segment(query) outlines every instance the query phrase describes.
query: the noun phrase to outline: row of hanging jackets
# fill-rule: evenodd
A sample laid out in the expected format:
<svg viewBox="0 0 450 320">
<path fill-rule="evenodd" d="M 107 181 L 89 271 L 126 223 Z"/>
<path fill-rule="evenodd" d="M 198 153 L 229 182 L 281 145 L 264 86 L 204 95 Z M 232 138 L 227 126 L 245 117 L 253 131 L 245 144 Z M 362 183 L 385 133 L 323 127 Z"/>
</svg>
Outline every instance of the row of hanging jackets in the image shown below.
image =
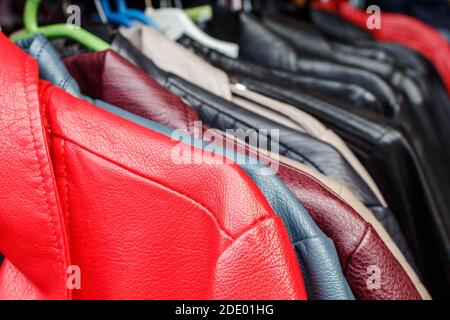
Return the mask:
<svg viewBox="0 0 450 320">
<path fill-rule="evenodd" d="M 345 1 L 312 4 L 309 22 L 272 12 L 232 13 L 234 42 L 215 39 L 189 21 L 190 28 L 173 30 L 176 23 L 171 12 L 182 14 L 180 9 L 151 9 L 152 24 L 137 23 L 129 28 L 97 23 L 90 26 L 83 44 L 68 40 L 47 38 L 45 28 L 24 34 L 0 35 L 0 147 L 2 197 L 0 208 L 0 299 L 254 299 L 371 300 L 448 298 L 450 290 L 450 187 L 449 100 L 445 75 L 450 49 L 444 37 L 422 38 L 419 48 L 405 42 L 375 41 L 368 32 L 345 20 Z M 80 273 L 79 286 L 68 286 L 73 270 Z M 439 53 L 432 53 L 426 41 L 443 45 Z M 94 42 L 102 46 L 86 48 Z"/>
</svg>

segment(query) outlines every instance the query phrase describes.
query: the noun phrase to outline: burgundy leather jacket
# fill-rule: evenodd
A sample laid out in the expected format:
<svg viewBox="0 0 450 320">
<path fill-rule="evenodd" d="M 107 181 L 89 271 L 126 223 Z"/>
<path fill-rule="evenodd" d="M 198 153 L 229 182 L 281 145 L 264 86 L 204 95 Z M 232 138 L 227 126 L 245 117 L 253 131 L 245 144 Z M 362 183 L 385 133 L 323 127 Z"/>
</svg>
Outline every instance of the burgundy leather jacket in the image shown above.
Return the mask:
<svg viewBox="0 0 450 320">
<path fill-rule="evenodd" d="M 370 224 L 365 221 L 353 208 L 332 191 L 310 175 L 280 162 L 279 176 L 304 205 L 319 227 L 334 241 L 341 263 L 342 268 L 355 296 L 359 299 L 422 299 L 410 278 Z M 64 59 L 65 63 L 72 75 L 78 82 L 83 93 L 121 107 L 129 111 L 174 128 L 191 128 L 194 121 L 200 120 L 196 111 L 188 106 L 180 99 L 174 96 L 139 69 L 114 52 L 109 50 L 102 52 L 83 54 Z M 371 266 L 377 266 L 382 275 L 380 290 L 373 290 L 367 286 Z M 157 107 L 168 101 L 172 102 L 169 108 Z M 252 153 L 246 147 L 240 146 L 238 150 Z"/>
<path fill-rule="evenodd" d="M 225 164 L 224 160 L 204 152 L 203 157 L 211 157 L 208 165 L 173 165 L 170 152 L 177 143 L 158 133 L 136 125 L 76 98 L 38 79 L 38 67 L 33 60 L 0 33 L 0 59 L 3 63 L 0 75 L 0 151 L 2 196 L 0 211 L 0 250 L 5 257 L 0 270 L 0 299 L 290 299 L 307 299 L 296 257 L 283 224 L 254 183 L 236 164 Z"/>
</svg>

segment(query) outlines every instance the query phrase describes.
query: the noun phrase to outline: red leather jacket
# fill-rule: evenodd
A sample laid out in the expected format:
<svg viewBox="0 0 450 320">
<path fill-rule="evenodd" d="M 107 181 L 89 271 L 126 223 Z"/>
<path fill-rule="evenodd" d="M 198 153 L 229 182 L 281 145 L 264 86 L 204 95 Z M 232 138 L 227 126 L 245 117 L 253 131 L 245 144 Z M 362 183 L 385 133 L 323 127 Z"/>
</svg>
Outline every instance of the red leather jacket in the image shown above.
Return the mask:
<svg viewBox="0 0 450 320">
<path fill-rule="evenodd" d="M 206 154 L 212 165 L 173 165 L 170 152 L 177 143 L 162 135 L 126 121 L 78 99 L 38 79 L 38 66 L 32 60 L 0 33 L 0 59 L 3 63 L 0 75 L 0 160 L 2 164 L 0 214 L 0 250 L 6 258 L 0 269 L 0 299 L 305 299 L 306 295 L 297 260 L 283 225 L 257 187 L 236 164 L 227 164 L 219 157 Z M 68 287 L 74 274 L 69 267 L 74 265 L 80 268 L 81 288 L 72 290 Z M 193 149 L 195 156 L 201 151 Z"/>
<path fill-rule="evenodd" d="M 421 299 L 411 279 L 370 224 L 363 219 L 354 209 L 327 187 L 308 174 L 280 162 L 278 175 L 303 204 L 319 227 L 334 241 L 345 276 L 357 298 L 370 300 L 407 299 Z M 195 121 L 201 121 L 196 111 L 166 90 L 139 69 L 111 50 L 100 52 L 83 54 L 64 59 L 66 65 L 79 84 L 82 92 L 92 97 L 104 100 L 112 104 L 123 107 L 129 111 L 174 128 L 193 128 Z M 367 271 L 374 265 L 378 265 L 382 274 L 382 290 L 374 290 L 367 286 L 368 275 Z M 230 143 L 235 149 L 243 154 L 248 154 L 260 159 L 271 160 L 259 154 L 254 154 L 252 150 L 243 145 Z M 127 79 L 126 84 L 122 86 L 123 78 Z"/>
</svg>

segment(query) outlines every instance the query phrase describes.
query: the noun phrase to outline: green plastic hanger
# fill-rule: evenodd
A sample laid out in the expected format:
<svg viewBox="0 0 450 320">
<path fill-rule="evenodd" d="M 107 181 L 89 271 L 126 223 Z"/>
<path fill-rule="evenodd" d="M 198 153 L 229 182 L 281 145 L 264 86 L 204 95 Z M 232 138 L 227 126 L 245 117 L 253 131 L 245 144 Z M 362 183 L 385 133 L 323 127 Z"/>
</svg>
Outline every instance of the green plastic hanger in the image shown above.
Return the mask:
<svg viewBox="0 0 450 320">
<path fill-rule="evenodd" d="M 16 41 L 30 37 L 38 33 L 42 33 L 49 38 L 67 38 L 78 42 L 88 48 L 95 51 L 102 51 L 110 48 L 110 45 L 106 42 L 85 30 L 78 28 L 74 28 L 70 27 L 66 24 L 56 24 L 40 27 L 37 22 L 38 12 L 41 0 L 27 0 L 25 5 L 24 16 L 24 22 L 25 30 L 17 33 L 11 36 L 11 40 Z"/>
<path fill-rule="evenodd" d="M 203 5 L 199 6 L 185 9 L 186 14 L 188 15 L 190 19 L 197 23 L 202 23 L 211 20 L 213 16 L 213 10 L 211 5 Z"/>
</svg>

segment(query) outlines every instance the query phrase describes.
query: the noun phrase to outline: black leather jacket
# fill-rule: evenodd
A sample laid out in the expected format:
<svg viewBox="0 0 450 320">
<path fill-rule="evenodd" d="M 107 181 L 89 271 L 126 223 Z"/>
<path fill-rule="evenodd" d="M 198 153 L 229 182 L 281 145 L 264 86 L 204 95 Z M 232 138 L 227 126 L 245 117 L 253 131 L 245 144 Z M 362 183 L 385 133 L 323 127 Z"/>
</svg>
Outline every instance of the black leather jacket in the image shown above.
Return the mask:
<svg viewBox="0 0 450 320">
<path fill-rule="evenodd" d="M 439 239 L 434 244 L 441 252 L 442 264 L 448 267 L 450 259 L 450 223 L 448 215 L 450 204 L 446 195 L 450 192 L 450 172 L 448 166 L 450 145 L 447 132 L 450 107 L 446 102 L 446 94 L 437 88 L 424 85 L 421 75 L 426 71 L 422 63 L 415 68 L 412 62 L 418 58 L 412 56 L 399 68 L 403 70 L 395 89 L 390 83 L 390 90 L 395 96 L 394 108 L 391 113 L 382 113 L 385 117 L 376 116 L 371 108 L 361 109 L 323 96 L 314 102 L 310 101 L 311 96 L 294 81 L 285 81 L 289 78 L 271 68 L 257 68 L 246 61 L 233 60 L 201 49 L 194 49 L 216 65 L 229 72 L 233 81 L 242 83 L 253 90 L 294 105 L 315 116 L 336 130 L 354 149 L 372 171 L 372 175 L 378 178 L 377 182 L 386 196 L 391 207 L 397 214 L 411 243 L 418 259 L 422 258 L 422 267 L 428 264 L 429 270 L 437 270 L 424 259 L 423 250 L 428 250 L 420 242 L 419 238 L 434 238 L 437 233 Z M 286 44 L 284 40 L 272 35 L 267 42 L 263 42 L 263 26 L 254 21 L 248 24 L 259 32 L 250 29 L 247 36 L 261 34 L 254 42 L 246 46 L 255 48 L 250 55 L 267 51 L 263 56 L 266 64 L 278 65 L 279 69 L 288 65 L 294 66 L 290 73 L 295 73 L 296 60 L 300 59 L 294 49 Z M 352 123 L 348 121 L 359 117 L 376 125 L 384 123 L 397 131 L 391 145 L 386 141 L 371 141 L 371 132 L 359 127 L 359 121 Z M 379 45 L 378 52 L 385 52 L 384 57 L 393 62 L 404 49 L 392 47 L 385 51 Z M 386 156 L 385 164 L 370 162 L 386 153 L 397 154 L 409 154 L 407 158 Z M 405 181 L 410 181 L 409 172 L 415 172 L 416 187 L 411 190 Z M 422 195 L 421 205 L 412 204 L 411 199 L 417 197 L 418 189 Z M 368 134 L 362 143 L 353 137 L 360 131 L 363 135 Z M 422 228 L 423 212 L 427 212 L 428 226 Z M 337 113 L 324 112 L 328 105 L 333 105 Z M 430 103 L 430 95 L 436 96 L 442 103 Z M 321 68 L 322 78 L 328 78 L 327 68 Z M 179 42 L 193 48 L 186 37 Z M 345 109 L 349 111 L 345 117 L 337 108 Z M 339 74 L 337 80 L 346 81 L 344 74 Z M 373 144 L 380 148 L 376 153 Z M 436 286 L 443 288 L 436 280 Z M 282 56 L 279 52 L 285 52 L 286 56 Z M 393 83 L 399 79 L 392 78 Z M 315 76 L 320 77 L 320 71 Z M 409 170 L 404 169 L 409 166 Z"/>
<path fill-rule="evenodd" d="M 243 84 L 249 89 L 296 106 L 319 119 L 341 136 L 365 165 L 386 197 L 389 205 L 396 214 L 412 248 L 417 262 L 424 275 L 429 277 L 424 279 L 432 291 L 442 293 L 450 282 L 448 278 L 444 280 L 440 276 L 449 275 L 449 256 L 450 252 L 448 211 L 445 199 L 448 189 L 439 189 L 439 182 L 434 179 L 430 169 L 434 169 L 424 159 L 419 157 L 413 145 L 400 128 L 391 121 L 373 113 L 368 113 L 351 107 L 337 106 L 304 94 L 291 87 L 286 87 L 239 75 L 231 75 L 232 81 Z"/>
<path fill-rule="evenodd" d="M 199 87 L 177 76 L 158 69 L 154 64 L 131 45 L 129 41 L 118 35 L 113 42 L 113 49 L 139 66 L 161 84 L 177 95 L 188 101 L 193 107 L 197 109 L 203 121 L 212 126 L 223 130 L 230 129 L 247 129 L 251 128 L 260 129 L 268 129 L 275 128 L 280 130 L 279 141 L 280 153 L 297 160 L 340 182 L 349 188 L 357 197 L 363 203 L 372 211 L 393 237 L 413 267 L 415 264 L 407 244 L 395 218 L 389 209 L 383 206 L 363 180 L 349 165 L 339 152 L 329 145 L 302 133 L 292 130 L 265 118 L 254 114 Z M 259 141 L 267 145 L 271 145 L 265 141 Z"/>
</svg>

